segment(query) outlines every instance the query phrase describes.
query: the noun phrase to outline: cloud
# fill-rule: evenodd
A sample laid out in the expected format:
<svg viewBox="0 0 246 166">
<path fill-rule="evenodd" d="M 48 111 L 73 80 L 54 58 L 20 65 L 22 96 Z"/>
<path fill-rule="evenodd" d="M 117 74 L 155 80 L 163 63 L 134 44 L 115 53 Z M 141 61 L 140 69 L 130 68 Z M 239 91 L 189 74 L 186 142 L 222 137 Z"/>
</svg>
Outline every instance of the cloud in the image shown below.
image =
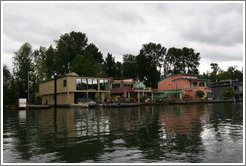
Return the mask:
<svg viewBox="0 0 246 166">
<path fill-rule="evenodd" d="M 83 3 L 33 3 L 3 3 L 3 47 L 4 57 L 2 58 L 4 63 L 10 63 L 9 57 L 13 55 L 13 51 L 17 51 L 24 42 L 28 42 L 36 49 L 41 46 L 49 47 L 51 45 L 55 46 L 54 40 L 58 40 L 60 35 L 74 31 L 79 31 L 87 34 L 89 43 L 94 43 L 104 55 L 105 58 L 107 53 L 111 53 L 118 61 L 122 60 L 122 55 L 127 54 L 132 54 L 137 55 L 143 44 L 151 42 L 158 43 L 167 48 L 174 47 L 190 47 L 201 53 L 202 61 L 207 59 L 216 61 L 223 58 L 223 63 L 230 63 L 231 59 L 241 63 L 243 55 L 243 7 L 242 3 L 149 3 Z"/>
</svg>

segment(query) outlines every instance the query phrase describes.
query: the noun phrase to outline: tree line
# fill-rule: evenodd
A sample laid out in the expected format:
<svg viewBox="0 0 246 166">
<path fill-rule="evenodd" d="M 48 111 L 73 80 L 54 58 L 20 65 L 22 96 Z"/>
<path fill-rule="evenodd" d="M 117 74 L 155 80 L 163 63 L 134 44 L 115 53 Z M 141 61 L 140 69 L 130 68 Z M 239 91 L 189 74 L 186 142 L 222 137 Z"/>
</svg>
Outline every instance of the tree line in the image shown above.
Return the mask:
<svg viewBox="0 0 246 166">
<path fill-rule="evenodd" d="M 28 81 L 28 75 L 29 79 L 30 93 L 38 92 L 38 86 L 40 82 L 51 80 L 54 74 L 56 72 L 59 78 L 70 72 L 75 72 L 81 76 L 104 77 L 134 78 L 136 80 L 143 81 L 148 86 L 157 88 L 158 81 L 170 75 L 179 73 L 190 74 L 199 74 L 198 68 L 200 63 L 200 53 L 196 53 L 194 49 L 185 47 L 183 48 L 177 48 L 173 47 L 168 49 L 158 43 L 151 43 L 143 44 L 138 55 L 124 54 L 122 62 L 116 61 L 114 56 L 110 53 L 108 53 L 104 60 L 102 53 L 96 45 L 92 43 L 88 43 L 88 38 L 85 33 L 71 31 L 73 32 L 62 34 L 58 40 L 55 40 L 55 46 L 50 45 L 48 48 L 41 46 L 36 50 L 33 51 L 31 44 L 25 43 L 16 51 L 14 52 L 13 65 L 13 70 L 11 74 L 6 65 L 3 66 L 4 80 L 3 86 L 4 92 L 4 104 L 13 103 L 17 97 L 27 97 Z M 211 75 L 202 74 L 202 77 L 212 78 Z"/>
</svg>

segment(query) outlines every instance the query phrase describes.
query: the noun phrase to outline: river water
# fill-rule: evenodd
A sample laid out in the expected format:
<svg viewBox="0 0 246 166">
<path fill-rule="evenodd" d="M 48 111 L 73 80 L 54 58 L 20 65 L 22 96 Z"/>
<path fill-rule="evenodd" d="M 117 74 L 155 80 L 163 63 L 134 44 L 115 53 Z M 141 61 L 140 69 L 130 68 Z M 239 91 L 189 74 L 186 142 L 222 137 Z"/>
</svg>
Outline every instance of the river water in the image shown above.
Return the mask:
<svg viewBox="0 0 246 166">
<path fill-rule="evenodd" d="M 224 103 L 222 104 L 175 105 L 153 106 L 147 106 L 123 108 L 105 108 L 83 109 L 59 108 L 54 112 L 54 108 L 41 110 L 16 111 L 4 110 L 3 115 L 3 163 L 110 163 L 201 163 L 243 163 L 243 103 Z"/>
</svg>

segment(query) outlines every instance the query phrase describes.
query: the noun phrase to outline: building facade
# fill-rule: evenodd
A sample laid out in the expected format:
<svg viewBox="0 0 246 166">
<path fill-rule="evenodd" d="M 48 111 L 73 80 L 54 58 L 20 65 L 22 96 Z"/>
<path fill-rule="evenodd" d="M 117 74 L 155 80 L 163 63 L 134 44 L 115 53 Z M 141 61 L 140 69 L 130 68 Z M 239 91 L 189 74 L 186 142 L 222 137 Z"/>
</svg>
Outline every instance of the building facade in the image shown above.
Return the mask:
<svg viewBox="0 0 246 166">
<path fill-rule="evenodd" d="M 110 98 L 110 87 L 109 78 L 86 77 L 84 77 L 79 76 L 75 73 L 70 73 L 65 76 L 66 77 L 58 78 L 57 81 L 57 105 L 69 105 L 74 103 L 78 103 L 78 101 L 82 98 L 89 98 L 94 100 L 97 99 L 101 101 L 102 102 L 106 99 Z M 41 98 L 42 96 L 42 104 L 53 105 L 54 105 L 54 80 L 53 80 L 45 82 L 39 84 L 39 94 Z"/>
<path fill-rule="evenodd" d="M 236 94 L 235 98 L 238 99 L 243 99 L 243 83 L 238 81 L 239 80 L 224 80 L 222 81 L 215 82 L 211 82 L 208 84 L 208 88 L 209 87 L 213 89 L 213 99 L 216 100 L 223 100 L 226 98 L 223 96 L 223 92 L 227 90 L 228 87 L 232 87 L 232 90 L 236 92 Z"/>
<path fill-rule="evenodd" d="M 195 93 L 199 90 L 204 92 L 206 97 L 209 99 L 212 99 L 212 89 L 211 89 L 207 86 L 208 80 L 204 79 L 200 79 L 197 75 L 187 74 L 177 74 L 166 78 L 158 83 L 158 90 L 159 94 L 161 92 L 166 93 L 170 97 L 176 99 L 182 100 L 187 99 L 194 100 L 198 98 Z"/>
<path fill-rule="evenodd" d="M 154 91 L 152 87 L 147 87 L 141 82 L 137 82 L 133 79 L 114 79 L 112 76 L 110 79 L 111 95 L 114 96 L 118 96 L 122 98 L 130 98 L 138 102 L 144 101 L 147 99 L 153 100 L 153 95 Z"/>
</svg>

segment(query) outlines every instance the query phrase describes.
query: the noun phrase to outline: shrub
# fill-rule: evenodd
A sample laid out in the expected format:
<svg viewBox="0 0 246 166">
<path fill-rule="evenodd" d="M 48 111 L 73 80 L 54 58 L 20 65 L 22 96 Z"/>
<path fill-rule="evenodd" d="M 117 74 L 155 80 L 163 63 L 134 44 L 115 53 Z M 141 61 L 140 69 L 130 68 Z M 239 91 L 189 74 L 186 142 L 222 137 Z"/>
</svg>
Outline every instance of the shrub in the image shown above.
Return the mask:
<svg viewBox="0 0 246 166">
<path fill-rule="evenodd" d="M 200 98 L 203 98 L 205 94 L 203 91 L 199 90 L 197 91 L 196 92 L 196 96 Z"/>
<path fill-rule="evenodd" d="M 226 91 L 223 91 L 223 96 L 227 98 L 233 98 L 236 94 L 236 92 L 232 90 L 232 87 L 228 87 Z"/>
</svg>

